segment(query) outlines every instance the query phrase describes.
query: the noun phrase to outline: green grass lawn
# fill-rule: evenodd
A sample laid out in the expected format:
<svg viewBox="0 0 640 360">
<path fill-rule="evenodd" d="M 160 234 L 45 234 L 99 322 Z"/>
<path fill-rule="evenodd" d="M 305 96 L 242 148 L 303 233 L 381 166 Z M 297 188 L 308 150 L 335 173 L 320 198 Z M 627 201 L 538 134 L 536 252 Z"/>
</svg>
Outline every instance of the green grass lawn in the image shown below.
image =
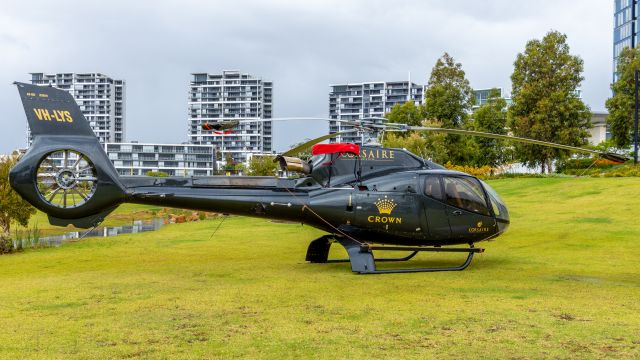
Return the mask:
<svg viewBox="0 0 640 360">
<path fill-rule="evenodd" d="M 509 205 L 513 222 L 507 234 L 483 245 L 487 250 L 464 272 L 362 276 L 350 273 L 348 264 L 308 264 L 303 261 L 308 242 L 322 233 L 300 224 L 275 224 L 263 219 L 229 218 L 211 239 L 217 220 L 166 226 L 157 232 L 100 239 L 90 239 L 56 248 L 41 249 L 0 257 L 2 273 L 0 358 L 251 358 L 289 359 L 314 358 L 640 358 L 640 223 L 638 219 L 640 178 L 555 178 L 551 179 L 506 179 L 491 182 Z M 435 258 L 461 262 L 461 255 L 423 254 L 412 264 L 426 266 Z M 338 248 L 334 255 L 344 255 Z"/>
</svg>

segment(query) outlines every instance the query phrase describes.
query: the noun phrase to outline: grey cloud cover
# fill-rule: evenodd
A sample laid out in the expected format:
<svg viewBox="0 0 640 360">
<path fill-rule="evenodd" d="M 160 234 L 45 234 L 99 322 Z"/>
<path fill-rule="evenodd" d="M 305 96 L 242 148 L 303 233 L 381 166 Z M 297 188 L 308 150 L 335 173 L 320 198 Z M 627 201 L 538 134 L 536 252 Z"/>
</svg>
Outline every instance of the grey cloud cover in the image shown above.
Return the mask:
<svg viewBox="0 0 640 360">
<path fill-rule="evenodd" d="M 3 2 L 0 8 L 0 108 L 4 132 L 0 132 L 0 154 L 25 145 L 26 122 L 13 81 L 29 81 L 29 72 L 101 72 L 127 81 L 127 140 L 162 142 L 186 142 L 186 109 L 188 82 L 191 72 L 219 72 L 225 69 L 237 69 L 274 81 L 274 116 L 326 116 L 328 112 L 328 93 L 330 83 L 407 79 L 409 72 L 413 81 L 423 84 L 436 59 L 446 50 L 461 62 L 473 87 L 510 87 L 509 79 L 516 54 L 522 51 L 527 40 L 541 37 L 551 28 L 566 33 L 573 53 L 581 56 L 585 64 L 583 97 L 593 110 L 602 110 L 610 93 L 613 3 L 605 0 L 508 1 L 504 0 L 464 1 L 429 0 L 425 1 L 191 1 L 28 1 Z M 321 134 L 328 126 L 318 122 L 311 124 L 280 124 L 276 126 L 275 144 L 278 151 L 305 138 Z"/>
</svg>

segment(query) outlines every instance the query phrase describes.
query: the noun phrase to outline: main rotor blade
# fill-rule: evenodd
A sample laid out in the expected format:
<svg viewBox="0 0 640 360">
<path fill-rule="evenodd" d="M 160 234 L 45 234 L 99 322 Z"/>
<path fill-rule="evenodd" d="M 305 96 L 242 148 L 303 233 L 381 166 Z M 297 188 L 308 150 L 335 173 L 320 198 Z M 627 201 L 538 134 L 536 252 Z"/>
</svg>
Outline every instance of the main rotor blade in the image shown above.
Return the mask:
<svg viewBox="0 0 640 360">
<path fill-rule="evenodd" d="M 312 146 L 325 140 L 341 135 L 360 131 L 356 129 L 348 130 L 333 133 L 322 136 L 308 141 L 291 149 L 290 149 L 280 155 L 284 156 L 294 156 Z"/>
<path fill-rule="evenodd" d="M 361 129 L 373 131 L 378 130 L 383 130 L 389 128 L 398 129 L 392 124 L 376 124 L 375 121 L 378 120 L 386 121 L 386 119 L 381 117 L 370 117 L 362 119 L 352 120 L 346 120 L 317 117 L 283 117 L 279 118 L 259 119 L 227 120 L 223 120 L 210 122 L 206 122 L 201 125 L 202 130 L 209 131 L 220 131 L 233 129 L 242 124 L 250 124 L 272 122 L 295 121 L 323 121 L 340 123 L 347 126 L 351 126 L 357 129 Z M 235 136 L 242 136 L 242 133 L 235 134 Z"/>
<path fill-rule="evenodd" d="M 626 156 L 618 154 L 605 152 L 555 143 L 544 141 L 520 137 L 490 133 L 475 131 L 458 129 L 440 128 L 413 126 L 407 126 L 406 130 L 422 131 L 446 133 L 449 134 L 466 135 L 514 141 L 530 144 L 556 148 L 570 151 L 594 154 L 602 157 L 606 159 L 618 162 L 624 162 L 628 160 Z M 393 132 L 399 132 L 404 130 L 386 130 Z"/>
<path fill-rule="evenodd" d="M 246 123 L 267 122 L 297 121 L 306 121 L 304 120 L 320 121 L 335 122 L 358 127 L 372 127 L 381 128 L 388 127 L 390 124 L 383 125 L 379 124 L 375 124 L 375 120 L 379 120 L 386 121 L 386 118 L 378 117 L 369 117 L 361 119 L 349 120 L 334 119 L 322 117 L 279 117 L 281 118 L 257 119 L 246 119 L 238 120 L 238 122 L 242 124 Z"/>
</svg>

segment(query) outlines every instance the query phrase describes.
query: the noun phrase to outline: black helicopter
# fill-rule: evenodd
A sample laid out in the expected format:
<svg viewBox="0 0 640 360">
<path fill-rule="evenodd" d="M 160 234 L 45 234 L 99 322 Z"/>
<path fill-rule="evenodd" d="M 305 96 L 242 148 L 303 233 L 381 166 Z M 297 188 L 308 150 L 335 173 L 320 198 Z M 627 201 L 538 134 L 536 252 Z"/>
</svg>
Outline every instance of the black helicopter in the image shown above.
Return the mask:
<svg viewBox="0 0 640 360">
<path fill-rule="evenodd" d="M 10 184 L 24 199 L 48 215 L 51 224 L 59 226 L 94 227 L 123 202 L 191 209 L 301 222 L 329 233 L 309 243 L 305 260 L 316 263 L 349 261 L 354 272 L 363 274 L 463 270 L 470 264 L 474 254 L 484 250 L 474 247 L 475 243 L 497 237 L 508 229 L 510 220 L 507 206 L 487 183 L 467 174 L 449 170 L 404 150 L 352 144 L 318 144 L 323 140 L 353 131 L 380 129 L 380 125 L 364 121 L 344 121 L 354 129 L 326 135 L 303 144 L 278 156 L 277 160 L 283 169 L 304 174 L 298 179 L 268 177 L 227 176 L 158 178 L 134 176 L 119 176 L 72 96 L 66 91 L 16 82 L 22 100 L 34 143 L 10 172 Z M 408 261 L 420 251 L 463 252 L 468 256 L 461 266 L 383 270 L 376 268 L 376 261 Z M 387 131 L 434 131 L 509 139 L 570 150 L 593 153 L 618 161 L 625 160 L 617 155 L 523 138 L 451 129 L 413 127 L 400 124 L 388 125 Z M 334 241 L 344 246 L 349 256 L 349 260 L 328 260 L 329 248 Z M 411 254 L 398 258 L 373 258 L 376 250 L 405 251 Z M 313 157 L 307 162 L 292 156 L 312 146 Z M 447 246 L 467 243 L 465 248 Z"/>
</svg>

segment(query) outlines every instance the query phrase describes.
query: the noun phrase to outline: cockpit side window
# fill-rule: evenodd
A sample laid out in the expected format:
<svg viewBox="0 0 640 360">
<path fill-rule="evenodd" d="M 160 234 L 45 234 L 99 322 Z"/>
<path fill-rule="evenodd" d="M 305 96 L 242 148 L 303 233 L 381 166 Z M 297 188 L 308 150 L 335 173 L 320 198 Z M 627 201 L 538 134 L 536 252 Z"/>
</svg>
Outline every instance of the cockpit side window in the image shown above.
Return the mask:
<svg viewBox="0 0 640 360">
<path fill-rule="evenodd" d="M 441 201 L 443 200 L 441 182 L 440 177 L 436 176 L 426 176 L 424 183 L 424 193 L 425 195 Z"/>
<path fill-rule="evenodd" d="M 473 178 L 467 177 L 445 177 L 444 179 L 446 200 L 447 204 L 469 211 L 483 215 L 489 216 L 490 214 L 484 192 L 479 182 Z"/>
</svg>

